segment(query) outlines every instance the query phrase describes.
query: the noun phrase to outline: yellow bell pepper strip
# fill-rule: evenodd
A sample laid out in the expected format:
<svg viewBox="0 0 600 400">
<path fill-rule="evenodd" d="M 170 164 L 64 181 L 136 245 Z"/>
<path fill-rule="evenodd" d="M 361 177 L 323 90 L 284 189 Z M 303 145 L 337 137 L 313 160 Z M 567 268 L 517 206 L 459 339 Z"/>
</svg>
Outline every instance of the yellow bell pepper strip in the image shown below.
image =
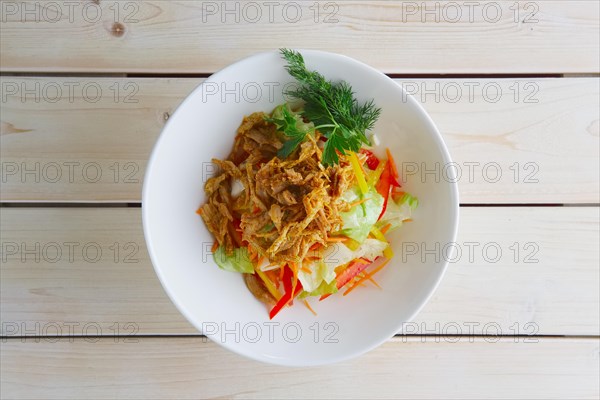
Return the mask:
<svg viewBox="0 0 600 400">
<path fill-rule="evenodd" d="M 386 162 L 381 161 L 383 162 L 380 162 L 376 169 L 371 173 L 369 177 L 368 184 L 369 186 L 373 186 L 377 184 L 378 183 L 383 172 L 386 167 Z"/>
<path fill-rule="evenodd" d="M 280 300 L 281 296 L 281 294 L 277 289 L 274 284 L 271 280 L 260 268 L 256 268 L 255 270 L 258 275 L 262 280 L 270 294 L 277 300 Z"/>
<path fill-rule="evenodd" d="M 367 194 L 369 190 L 366 182 L 364 174 L 357 156 L 355 152 L 349 152 L 349 159 L 351 164 L 359 186 L 360 190 L 363 195 Z"/>
<path fill-rule="evenodd" d="M 388 243 L 388 245 L 383 252 L 384 256 L 389 259 L 391 259 L 394 255 L 392 250 L 387 240 L 383 234 L 377 227 L 373 226 L 371 229 L 371 232 L 375 238 L 386 243 Z"/>
</svg>

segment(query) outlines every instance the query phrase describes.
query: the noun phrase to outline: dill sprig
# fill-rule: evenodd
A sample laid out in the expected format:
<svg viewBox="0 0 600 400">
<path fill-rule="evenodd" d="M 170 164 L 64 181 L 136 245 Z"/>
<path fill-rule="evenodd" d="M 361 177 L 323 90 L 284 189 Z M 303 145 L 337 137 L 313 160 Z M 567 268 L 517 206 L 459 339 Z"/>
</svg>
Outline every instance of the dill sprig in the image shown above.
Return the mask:
<svg viewBox="0 0 600 400">
<path fill-rule="evenodd" d="M 303 115 L 316 126 L 313 130 L 318 130 L 327 138 L 323 153 L 322 163 L 326 165 L 337 164 L 339 160 L 337 151 L 345 155 L 347 151 L 358 152 L 363 143 L 369 145 L 370 143 L 365 134 L 366 130 L 372 129 L 380 114 L 381 109 L 376 107 L 373 100 L 360 104 L 354 96 L 351 86 L 345 81 L 335 82 L 329 81 L 318 72 L 307 70 L 302 56 L 299 52 L 288 49 L 280 49 L 281 55 L 287 62 L 286 70 L 296 79 L 299 85 L 295 88 L 286 92 L 287 95 L 303 100 L 305 104 Z M 286 149 L 289 155 L 291 146 L 297 146 L 299 142 L 297 131 L 293 135 L 293 143 Z"/>
</svg>

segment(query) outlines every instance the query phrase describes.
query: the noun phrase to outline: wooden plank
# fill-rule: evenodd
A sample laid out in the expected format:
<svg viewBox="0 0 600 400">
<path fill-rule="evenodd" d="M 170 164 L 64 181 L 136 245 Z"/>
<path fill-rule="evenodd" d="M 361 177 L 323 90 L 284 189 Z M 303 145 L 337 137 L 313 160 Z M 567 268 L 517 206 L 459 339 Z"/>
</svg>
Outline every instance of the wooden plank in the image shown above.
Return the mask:
<svg viewBox="0 0 600 400">
<path fill-rule="evenodd" d="M 251 54 L 280 47 L 310 48 L 343 52 L 388 73 L 595 73 L 599 71 L 599 14 L 598 1 L 562 1 L 525 2 L 459 2 L 447 5 L 436 2 L 339 1 L 333 2 L 296 2 L 292 5 L 276 2 L 254 2 L 249 6 L 243 2 L 140 1 L 136 2 L 55 2 L 50 5 L 32 1 L 2 3 L 1 43 L 3 51 L 0 67 L 1 71 L 89 72 L 202 73 L 212 72 Z"/>
<path fill-rule="evenodd" d="M 76 78 L 21 78 L 1 77 L 5 100 L 2 104 L 2 128 L 0 153 L 2 160 L 2 201 L 139 201 L 146 162 L 151 149 L 167 118 L 199 81 L 182 79 Z"/>
<path fill-rule="evenodd" d="M 599 145 L 600 115 L 600 80 L 596 78 L 568 78 L 562 79 L 509 79 L 487 80 L 476 79 L 398 80 L 428 111 L 442 132 L 461 175 L 459 186 L 462 203 L 596 203 L 600 201 Z M 0 79 L 3 90 L 0 144 L 2 201 L 72 201 L 139 202 L 146 161 L 166 119 L 201 79 L 128 78 L 29 78 L 4 76 Z M 434 170 L 437 175 L 426 175 L 427 179 L 443 179 L 442 166 Z M 426 174 L 426 168 L 418 167 L 415 176 Z"/>
<path fill-rule="evenodd" d="M 596 207 L 467 207 L 461 209 L 460 231 L 456 246 L 461 256 L 452 261 L 442 283 L 431 300 L 415 321 L 406 327 L 406 332 L 414 334 L 483 334 L 600 335 L 599 250 L 599 215 Z M 69 323 L 77 323 L 76 332 L 81 332 L 86 324 L 98 326 L 102 335 L 113 336 L 118 328 L 125 334 L 192 334 L 197 332 L 176 310 L 164 293 L 149 261 L 141 229 L 140 210 L 136 208 L 0 208 L 2 264 L 1 296 L 2 334 L 7 336 L 69 334 Z M 421 250 L 414 257 L 436 257 Z"/>
<path fill-rule="evenodd" d="M 502 339 L 493 344 L 481 338 L 456 342 L 410 339 L 395 339 L 358 359 L 323 367 L 289 368 L 268 365 L 245 359 L 200 338 L 144 338 L 132 343 L 105 338 L 93 343 L 80 339 L 64 339 L 57 343 L 10 340 L 1 343 L 2 398 L 80 398 L 82 393 L 91 398 L 237 398 L 315 398 L 414 398 L 443 399 L 517 398 L 556 399 L 563 398 L 594 399 L 599 396 L 599 342 L 597 338 L 581 339 L 539 339 L 532 343 Z"/>
</svg>

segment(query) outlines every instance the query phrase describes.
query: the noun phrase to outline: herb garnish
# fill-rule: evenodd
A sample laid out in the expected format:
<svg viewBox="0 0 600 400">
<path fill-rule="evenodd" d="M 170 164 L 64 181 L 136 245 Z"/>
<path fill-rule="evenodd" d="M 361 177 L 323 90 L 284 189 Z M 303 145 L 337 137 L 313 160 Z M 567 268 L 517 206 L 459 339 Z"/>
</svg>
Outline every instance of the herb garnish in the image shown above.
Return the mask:
<svg viewBox="0 0 600 400">
<path fill-rule="evenodd" d="M 297 123 L 302 118 L 296 113 L 292 113 L 288 107 L 283 107 L 281 117 L 268 119 L 277 125 L 278 129 L 291 139 L 285 143 L 280 152 L 280 156 L 288 156 L 301 143 L 306 134 L 319 130 L 327 139 L 324 148 L 322 161 L 324 165 L 338 164 L 339 160 L 336 150 L 345 155 L 347 151 L 358 152 L 362 144 L 370 144 L 365 134 L 366 130 L 372 129 L 382 110 L 376 107 L 372 99 L 360 105 L 354 95 L 351 86 L 345 81 L 336 82 L 328 81 L 319 72 L 307 70 L 302 56 L 299 52 L 288 49 L 280 49 L 281 54 L 287 62 L 286 70 L 298 81 L 299 86 L 292 90 L 288 90 L 286 94 L 304 101 L 304 110 L 302 114 L 315 125 L 311 130 Z"/>
</svg>

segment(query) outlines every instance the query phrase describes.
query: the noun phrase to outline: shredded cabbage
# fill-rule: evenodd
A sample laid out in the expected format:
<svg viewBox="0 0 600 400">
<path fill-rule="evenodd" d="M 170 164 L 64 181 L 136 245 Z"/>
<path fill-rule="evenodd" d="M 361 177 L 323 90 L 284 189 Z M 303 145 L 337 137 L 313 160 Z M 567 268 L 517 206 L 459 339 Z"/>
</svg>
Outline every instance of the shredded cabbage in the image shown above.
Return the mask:
<svg viewBox="0 0 600 400">
<path fill-rule="evenodd" d="M 325 249 L 321 262 L 312 263 L 307 267 L 312 273 L 301 270 L 298 273 L 298 278 L 302 284 L 304 290 L 309 293 L 318 291 L 321 286 L 335 284 L 335 269 L 339 266 L 346 264 L 355 259 L 363 257 L 371 261 L 382 255 L 388 244 L 379 240 L 367 238 L 355 251 L 350 250 L 344 243 L 336 243 L 332 244 Z M 321 290 L 326 290 L 322 287 Z"/>
<path fill-rule="evenodd" d="M 382 196 L 371 186 L 365 195 L 362 195 L 358 186 L 356 186 L 342 194 L 342 198 L 349 203 L 353 203 L 363 199 L 368 199 L 368 200 L 351 208 L 349 211 L 340 213 L 343 223 L 342 229 L 339 234 L 347 236 L 356 241 L 362 243 L 367 238 L 372 227 L 376 222 L 383 208 L 384 200 Z"/>
<path fill-rule="evenodd" d="M 320 285 L 315 289 L 309 292 L 305 290 L 300 294 L 299 298 L 305 298 L 311 296 L 320 296 L 328 294 L 335 294 L 338 290 L 337 286 L 337 282 L 338 281 L 334 280 L 328 284 L 326 281 L 322 281 Z"/>
<path fill-rule="evenodd" d="M 376 225 L 378 228 L 382 228 L 387 225 L 390 224 L 388 232 L 400 227 L 404 221 L 411 218 L 413 211 L 418 207 L 418 199 L 407 193 L 405 193 L 397 202 L 393 201 L 391 197 L 388 202 L 386 210 L 382 217 Z"/>
</svg>

